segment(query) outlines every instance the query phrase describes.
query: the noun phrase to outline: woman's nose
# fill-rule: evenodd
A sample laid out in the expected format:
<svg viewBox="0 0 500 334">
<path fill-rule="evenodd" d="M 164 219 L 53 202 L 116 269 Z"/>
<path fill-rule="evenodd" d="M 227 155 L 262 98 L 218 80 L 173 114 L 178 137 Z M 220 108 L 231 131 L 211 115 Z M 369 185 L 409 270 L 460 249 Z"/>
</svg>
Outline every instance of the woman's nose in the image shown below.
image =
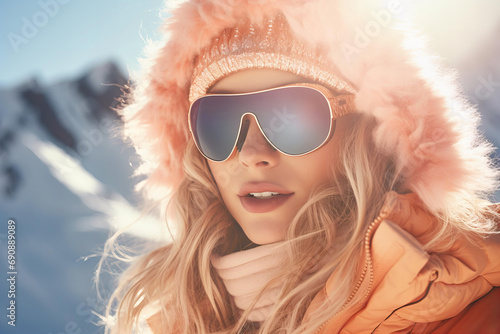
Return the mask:
<svg viewBox="0 0 500 334">
<path fill-rule="evenodd" d="M 242 130 L 246 130 L 245 122 L 248 122 L 246 136 L 244 131 L 242 131 L 240 141 L 242 141 L 239 146 L 241 149 L 239 153 L 239 162 L 247 167 L 273 167 L 279 162 L 280 154 L 266 139 L 260 129 L 254 116 L 249 116 L 243 120 L 243 125 Z"/>
</svg>

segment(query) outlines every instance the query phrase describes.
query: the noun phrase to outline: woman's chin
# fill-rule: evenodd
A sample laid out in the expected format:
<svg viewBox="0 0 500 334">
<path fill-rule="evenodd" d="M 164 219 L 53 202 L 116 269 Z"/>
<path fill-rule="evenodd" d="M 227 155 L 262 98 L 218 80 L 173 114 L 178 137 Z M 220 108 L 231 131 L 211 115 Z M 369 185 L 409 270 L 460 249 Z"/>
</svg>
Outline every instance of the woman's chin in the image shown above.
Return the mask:
<svg viewBox="0 0 500 334">
<path fill-rule="evenodd" d="M 258 245 L 272 244 L 273 243 L 279 242 L 284 240 L 284 233 L 272 232 L 262 232 L 262 230 L 257 229 L 253 230 L 253 229 L 250 231 L 245 231 L 245 233 L 249 240 Z"/>
</svg>

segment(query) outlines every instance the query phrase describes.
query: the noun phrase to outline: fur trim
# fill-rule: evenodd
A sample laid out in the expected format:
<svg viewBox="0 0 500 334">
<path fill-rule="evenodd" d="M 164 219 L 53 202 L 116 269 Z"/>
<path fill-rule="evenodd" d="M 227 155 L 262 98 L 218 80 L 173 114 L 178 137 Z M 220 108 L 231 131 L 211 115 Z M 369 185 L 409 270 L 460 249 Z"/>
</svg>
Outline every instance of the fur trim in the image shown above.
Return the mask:
<svg viewBox="0 0 500 334">
<path fill-rule="evenodd" d="M 182 157 L 189 136 L 187 123 L 188 91 L 196 55 L 224 29 L 235 25 L 240 19 L 247 18 L 256 23 L 279 12 L 283 13 L 297 37 L 305 42 L 318 43 L 326 48 L 328 57 L 346 79 L 353 83 L 359 90 L 356 102 L 359 111 L 374 116 L 378 124 L 373 137 L 378 148 L 395 157 L 398 169 L 405 177 L 407 188 L 417 193 L 426 205 L 435 212 L 452 209 L 457 194 L 483 195 L 494 190 L 496 174 L 488 159 L 490 148 L 477 134 L 476 125 L 478 117 L 476 111 L 463 100 L 452 78 L 438 67 L 423 50 L 418 39 L 403 28 L 391 3 L 371 0 L 193 0 L 165 10 L 170 14 L 161 29 L 167 39 L 146 56 L 142 76 L 137 78 L 130 104 L 122 110 L 127 132 L 144 161 L 144 166 L 137 172 L 147 174 L 146 187 L 149 191 L 159 190 L 159 194 L 166 195 L 165 188 L 176 187 L 182 178 Z"/>
</svg>

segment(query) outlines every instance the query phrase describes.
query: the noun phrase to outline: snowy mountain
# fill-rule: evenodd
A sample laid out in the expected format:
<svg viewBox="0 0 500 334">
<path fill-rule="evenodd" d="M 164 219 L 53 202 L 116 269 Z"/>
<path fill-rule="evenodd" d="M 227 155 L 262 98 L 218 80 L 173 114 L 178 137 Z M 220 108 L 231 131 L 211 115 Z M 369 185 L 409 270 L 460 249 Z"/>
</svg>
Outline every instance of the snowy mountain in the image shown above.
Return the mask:
<svg viewBox="0 0 500 334">
<path fill-rule="evenodd" d="M 7 221 L 12 218 L 16 223 L 16 271 L 16 297 L 18 320 L 16 327 L 9 326 L 5 320 L 0 322 L 0 333 L 59 333 L 79 329 L 84 333 L 95 333 L 103 330 L 92 324 L 98 320 L 92 311 L 103 312 L 102 305 L 97 302 L 92 280 L 98 257 L 91 256 L 99 253 L 109 233 L 135 221 L 140 215 L 136 208 L 138 203 L 132 187 L 137 181 L 131 177 L 137 158 L 133 150 L 118 137 L 120 121 L 111 107 L 116 106 L 116 98 L 121 94 L 119 86 L 127 82 L 113 63 L 107 62 L 93 68 L 79 78 L 44 86 L 34 79 L 18 87 L 0 90 L 0 220 L 4 227 L 0 231 L 0 265 L 7 269 Z M 155 217 L 145 216 L 127 232 L 143 239 L 160 242 L 166 239 L 162 226 Z M 6 280 L 0 283 L 2 305 L 8 305 Z"/>
<path fill-rule="evenodd" d="M 480 129 L 488 140 L 496 147 L 495 156 L 498 161 L 500 158 L 500 23 L 495 31 L 492 32 L 491 36 L 486 36 L 483 43 L 472 57 L 459 66 L 460 81 L 470 101 L 477 107 L 481 114 L 481 118 Z M 495 200 L 500 202 L 500 188 L 496 193 Z"/>
<path fill-rule="evenodd" d="M 461 77 L 461 82 L 465 89 L 471 102 L 477 106 L 482 115 L 482 126 L 487 138 L 494 143 L 497 148 L 500 147 L 500 24 L 490 37 L 485 42 L 483 47 L 479 48 L 474 56 L 462 64 L 460 69 Z"/>
</svg>

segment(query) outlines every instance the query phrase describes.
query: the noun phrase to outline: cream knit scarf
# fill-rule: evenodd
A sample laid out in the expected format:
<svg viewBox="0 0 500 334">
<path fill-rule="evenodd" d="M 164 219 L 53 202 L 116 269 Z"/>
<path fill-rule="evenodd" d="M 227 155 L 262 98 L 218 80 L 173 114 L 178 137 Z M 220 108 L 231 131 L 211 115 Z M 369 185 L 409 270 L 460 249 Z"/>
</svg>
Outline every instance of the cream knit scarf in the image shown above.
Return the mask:
<svg viewBox="0 0 500 334">
<path fill-rule="evenodd" d="M 236 305 L 240 310 L 244 311 L 248 309 L 268 282 L 275 277 L 280 266 L 284 264 L 285 255 L 282 243 L 275 243 L 257 247 L 252 249 L 237 252 L 222 257 L 213 255 L 211 259 L 212 264 L 223 281 L 227 290 L 233 298 Z M 272 289 L 267 290 L 257 302 L 247 318 L 251 321 L 262 322 L 269 316 L 277 300 L 281 288 L 281 284 L 275 284 Z"/>
</svg>

